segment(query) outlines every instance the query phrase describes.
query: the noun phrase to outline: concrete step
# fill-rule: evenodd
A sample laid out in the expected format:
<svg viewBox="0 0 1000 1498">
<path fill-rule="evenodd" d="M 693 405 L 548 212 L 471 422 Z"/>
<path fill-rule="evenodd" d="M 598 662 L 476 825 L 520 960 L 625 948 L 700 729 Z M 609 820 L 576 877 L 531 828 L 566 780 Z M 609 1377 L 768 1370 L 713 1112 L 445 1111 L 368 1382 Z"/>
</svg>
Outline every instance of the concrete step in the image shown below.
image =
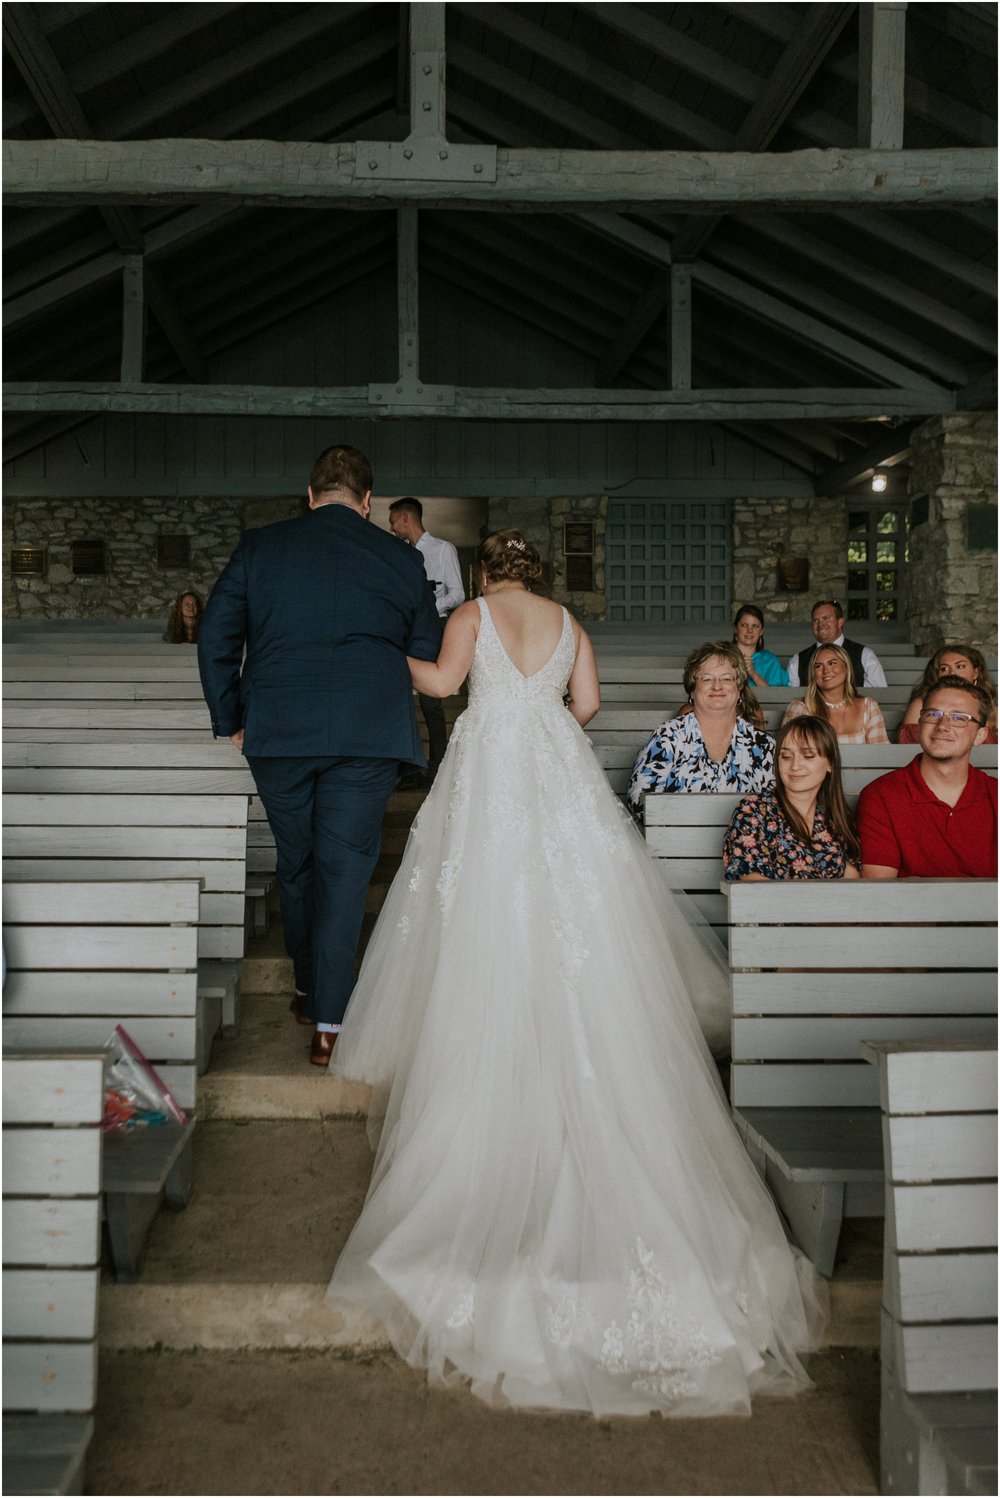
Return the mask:
<svg viewBox="0 0 1000 1498">
<path fill-rule="evenodd" d="M 102 1349 L 268 1349 L 373 1352 L 388 1345 L 380 1330 L 361 1313 L 345 1315 L 328 1308 L 323 1297 L 337 1258 L 362 1206 L 372 1164 L 363 1120 L 311 1116 L 248 1121 L 203 1116 L 195 1132 L 194 1194 L 184 1213 L 160 1212 L 150 1229 L 143 1275 L 135 1286 L 116 1285 L 107 1276 L 102 1287 L 100 1315 Z M 842 1257 L 831 1285 L 831 1326 L 826 1345 L 840 1347 L 878 1347 L 881 1249 L 881 1224 L 854 1219 L 845 1232 Z"/>
<path fill-rule="evenodd" d="M 289 1010 L 291 965 L 288 958 L 273 958 L 269 963 L 285 972 L 286 982 L 269 993 L 243 994 L 240 1033 L 236 1038 L 218 1037 L 214 1044 L 208 1071 L 197 1082 L 197 1109 L 198 1120 L 316 1120 L 340 1117 L 359 1117 L 367 1111 L 369 1090 L 366 1085 L 330 1076 L 326 1068 L 312 1066 L 309 1057 L 312 1028 L 297 1024 Z"/>
</svg>

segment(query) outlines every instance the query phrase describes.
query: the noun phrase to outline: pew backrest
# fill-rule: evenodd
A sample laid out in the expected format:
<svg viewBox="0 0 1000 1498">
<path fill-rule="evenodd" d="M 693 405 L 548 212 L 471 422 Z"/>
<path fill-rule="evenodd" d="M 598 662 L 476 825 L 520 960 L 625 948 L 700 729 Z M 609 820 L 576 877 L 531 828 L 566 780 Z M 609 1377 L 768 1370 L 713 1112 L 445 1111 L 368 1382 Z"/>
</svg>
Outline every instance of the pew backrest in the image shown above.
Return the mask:
<svg viewBox="0 0 1000 1498">
<path fill-rule="evenodd" d="M 197 1012 L 199 888 L 196 880 L 87 881 L 81 883 L 30 881 L 4 884 L 4 946 L 8 975 L 3 994 L 3 1035 L 5 1048 L 36 1049 L 54 1042 L 71 1047 L 104 1047 L 120 1022 L 187 1109 L 194 1106 L 197 1039 Z"/>
<path fill-rule="evenodd" d="M 860 1057 L 862 1041 L 917 1040 L 937 1036 L 997 1040 L 997 885 L 995 881 L 902 881 L 755 882 L 727 884 L 722 891 L 729 904 L 732 1023 L 731 1099 L 735 1108 L 854 1108 L 878 1105 L 877 1075 Z"/>
<path fill-rule="evenodd" d="M 101 1124 L 106 1059 L 102 1051 L 86 1054 L 52 1049 L 34 1054 L 6 1054 L 3 1060 L 3 1404 L 5 1419 L 10 1412 L 42 1416 L 87 1415 L 95 1408 L 97 1380 L 97 1320 L 100 1254 Z M 32 1491 L 5 1482 L 5 1491 Z"/>
</svg>

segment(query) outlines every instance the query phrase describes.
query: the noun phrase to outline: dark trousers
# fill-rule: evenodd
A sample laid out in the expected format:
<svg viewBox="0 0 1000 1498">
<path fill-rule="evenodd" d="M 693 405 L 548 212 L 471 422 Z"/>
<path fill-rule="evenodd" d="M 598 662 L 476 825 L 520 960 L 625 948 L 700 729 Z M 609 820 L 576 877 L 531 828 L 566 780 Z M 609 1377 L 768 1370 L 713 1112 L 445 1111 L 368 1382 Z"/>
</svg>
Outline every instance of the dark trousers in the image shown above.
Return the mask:
<svg viewBox="0 0 1000 1498">
<path fill-rule="evenodd" d="M 418 699 L 428 733 L 428 772 L 432 779 L 437 771 L 444 756 L 447 744 L 447 734 L 443 701 L 439 698 L 418 694 Z"/>
<path fill-rule="evenodd" d="M 247 756 L 247 760 L 274 835 L 277 852 L 277 875 L 286 949 L 293 961 L 296 988 L 309 995 L 308 1010 L 317 1023 L 340 1024 L 355 983 L 354 963 L 369 884 L 379 853 L 383 815 L 398 774 L 398 760 L 342 757 L 307 758 Z"/>
</svg>

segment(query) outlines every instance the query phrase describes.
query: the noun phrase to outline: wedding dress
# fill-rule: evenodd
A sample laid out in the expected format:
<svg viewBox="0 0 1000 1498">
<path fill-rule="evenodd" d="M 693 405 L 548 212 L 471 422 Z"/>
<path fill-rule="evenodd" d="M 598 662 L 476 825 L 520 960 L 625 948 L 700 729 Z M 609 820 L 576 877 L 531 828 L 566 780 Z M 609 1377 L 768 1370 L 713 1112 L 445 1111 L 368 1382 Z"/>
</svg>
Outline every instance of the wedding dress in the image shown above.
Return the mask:
<svg viewBox="0 0 1000 1498">
<path fill-rule="evenodd" d="M 820 1288 L 810 1265 L 786 1241 L 776 1210 L 737 1135 L 691 1000 L 717 1010 L 724 975 L 679 911 L 563 699 L 576 652 L 569 614 L 548 664 L 527 678 L 513 665 L 481 598 L 481 622 L 469 680 L 469 702 L 419 816 L 370 944 L 330 1071 L 373 1084 L 373 1116 L 381 1130 L 370 1191 L 329 1286 L 330 1304 L 352 1302 L 380 1320 L 398 1353 L 437 1382 L 465 1381 L 490 1404 L 629 1414 L 714 1415 L 749 1412 L 750 1395 L 764 1389 L 789 1393 L 809 1384 L 797 1355 L 815 1345 L 823 1318 Z"/>
</svg>

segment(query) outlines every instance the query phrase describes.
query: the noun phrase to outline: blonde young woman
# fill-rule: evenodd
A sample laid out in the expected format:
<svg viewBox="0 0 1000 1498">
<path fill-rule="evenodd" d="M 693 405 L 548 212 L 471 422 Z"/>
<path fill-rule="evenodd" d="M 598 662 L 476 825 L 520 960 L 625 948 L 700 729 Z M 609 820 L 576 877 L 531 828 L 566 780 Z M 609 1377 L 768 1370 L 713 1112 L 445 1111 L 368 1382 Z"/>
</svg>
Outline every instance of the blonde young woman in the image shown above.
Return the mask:
<svg viewBox="0 0 1000 1498">
<path fill-rule="evenodd" d="M 702 1416 L 748 1412 L 752 1395 L 764 1389 L 793 1392 L 808 1383 L 797 1355 L 813 1345 L 822 1319 L 815 1273 L 787 1243 L 776 1211 L 736 1132 L 692 1003 L 723 980 L 645 852 L 641 836 L 612 792 L 582 729 L 599 705 L 599 682 L 587 636 L 564 608 L 532 592 L 542 573 L 538 554 L 518 531 L 503 530 L 485 540 L 478 555 L 483 596 L 451 614 L 437 663 L 410 662 L 416 688 L 447 697 L 469 675 L 469 706 L 458 721 L 372 937 L 330 1071 L 371 1084 L 381 1133 L 369 1195 L 330 1282 L 329 1302 L 359 1306 L 382 1325 L 399 1354 L 438 1384 L 463 1383 L 490 1405 L 580 1410 L 595 1414 Z"/>
<path fill-rule="evenodd" d="M 853 668 L 848 652 L 835 644 L 818 647 L 810 660 L 808 682 L 805 698 L 792 701 L 784 713 L 783 724 L 806 714 L 830 723 L 840 743 L 888 743 L 889 739 L 881 709 L 875 700 L 857 693 L 854 683 Z"/>
<path fill-rule="evenodd" d="M 920 682 L 912 693 L 897 737 L 900 743 L 918 744 L 920 740 L 920 727 L 919 718 L 925 697 L 934 684 L 944 676 L 958 677 L 978 685 L 987 693 L 991 706 L 987 724 L 987 736 L 983 742 L 996 744 L 998 737 L 996 687 L 991 679 L 985 658 L 979 650 L 969 645 L 945 645 L 930 658 Z"/>
</svg>

